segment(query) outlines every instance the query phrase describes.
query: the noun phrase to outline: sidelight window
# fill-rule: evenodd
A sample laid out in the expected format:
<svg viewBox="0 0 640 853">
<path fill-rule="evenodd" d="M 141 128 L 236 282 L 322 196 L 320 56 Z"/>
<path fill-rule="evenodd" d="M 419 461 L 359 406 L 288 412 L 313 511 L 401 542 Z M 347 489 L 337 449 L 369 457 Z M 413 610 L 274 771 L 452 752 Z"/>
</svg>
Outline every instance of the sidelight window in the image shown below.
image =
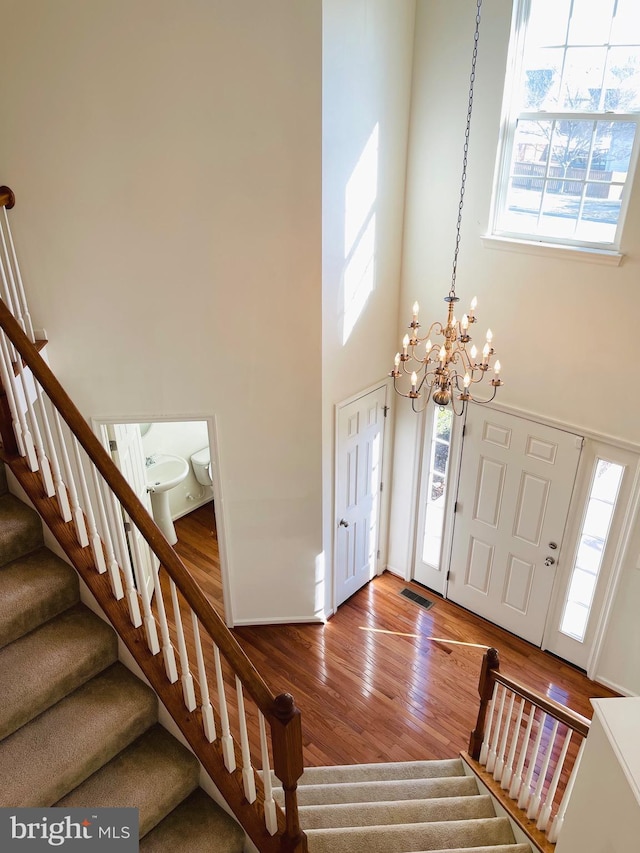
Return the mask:
<svg viewBox="0 0 640 853">
<path fill-rule="evenodd" d="M 589 617 L 607 543 L 624 471 L 624 466 L 598 457 L 594 467 L 590 491 L 582 522 L 567 598 L 562 616 L 560 629 L 562 633 L 580 642 L 584 641 Z"/>
<path fill-rule="evenodd" d="M 435 568 L 440 567 L 446 496 L 453 415 L 450 408 L 442 409 L 434 408 L 430 449 L 429 477 L 426 500 L 426 508 L 422 554 L 423 562 Z"/>
</svg>

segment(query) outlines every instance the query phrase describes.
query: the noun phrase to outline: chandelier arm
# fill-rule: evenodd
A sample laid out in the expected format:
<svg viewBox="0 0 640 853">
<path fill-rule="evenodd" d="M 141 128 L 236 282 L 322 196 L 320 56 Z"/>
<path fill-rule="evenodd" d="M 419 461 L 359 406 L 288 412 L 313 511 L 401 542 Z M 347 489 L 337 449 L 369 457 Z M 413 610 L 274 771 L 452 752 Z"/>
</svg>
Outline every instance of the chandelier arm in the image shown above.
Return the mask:
<svg viewBox="0 0 640 853">
<path fill-rule="evenodd" d="M 491 396 L 487 399 L 483 400 L 470 395 L 469 396 L 470 401 L 480 405 L 484 405 L 489 403 L 493 401 L 496 395 L 497 391 L 497 385 L 493 385 L 493 392 Z"/>
<path fill-rule="evenodd" d="M 459 398 L 462 404 L 459 411 L 456 409 L 455 400 L 454 396 L 452 396 L 451 401 L 451 405 L 455 415 L 458 416 L 462 416 L 465 410 L 466 400 Z"/>
</svg>

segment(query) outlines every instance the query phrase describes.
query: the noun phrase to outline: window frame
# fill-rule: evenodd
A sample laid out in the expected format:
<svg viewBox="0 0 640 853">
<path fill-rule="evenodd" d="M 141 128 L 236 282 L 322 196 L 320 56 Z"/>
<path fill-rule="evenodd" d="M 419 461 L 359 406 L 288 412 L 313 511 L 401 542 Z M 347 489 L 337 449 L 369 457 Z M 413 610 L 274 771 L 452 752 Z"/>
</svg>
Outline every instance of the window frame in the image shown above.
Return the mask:
<svg viewBox="0 0 640 853">
<path fill-rule="evenodd" d="M 518 102 L 525 55 L 526 31 L 532 0 L 514 0 L 514 12 L 511 25 L 499 135 L 495 168 L 487 239 L 519 243 L 525 246 L 546 246 L 556 249 L 584 250 L 595 252 L 616 254 L 620 251 L 626 217 L 637 172 L 640 155 L 640 111 L 618 112 L 585 112 L 556 110 L 552 111 L 520 109 Z M 596 122 L 601 121 L 632 122 L 636 124 L 636 131 L 629 162 L 628 176 L 622 187 L 620 211 L 614 238 L 611 242 L 588 240 L 513 230 L 502 227 L 500 219 L 505 212 L 510 183 L 515 137 L 519 120 L 531 120 L 531 116 L 550 121 L 557 117 Z"/>
</svg>

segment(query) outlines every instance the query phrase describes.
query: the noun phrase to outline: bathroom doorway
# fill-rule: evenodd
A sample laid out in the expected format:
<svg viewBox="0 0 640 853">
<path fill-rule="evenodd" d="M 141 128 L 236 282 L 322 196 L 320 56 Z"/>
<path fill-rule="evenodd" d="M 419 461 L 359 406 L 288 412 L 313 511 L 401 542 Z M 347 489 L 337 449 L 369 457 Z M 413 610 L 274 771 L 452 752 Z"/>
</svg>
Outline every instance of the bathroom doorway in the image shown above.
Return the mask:
<svg viewBox="0 0 640 853">
<path fill-rule="evenodd" d="M 220 490 L 217 473 L 217 446 L 214 420 L 206 418 L 175 420 L 156 419 L 144 422 L 113 418 L 94 418 L 94 429 L 110 450 L 112 457 L 129 483 L 135 487 L 135 482 L 146 481 L 154 519 L 219 614 L 229 625 L 225 605 L 228 595 L 223 531 L 221 512 Z M 120 466 L 117 441 L 112 440 L 125 432 L 139 434 L 137 460 L 128 458 L 127 470 Z M 132 464 L 139 469 L 132 475 Z"/>
</svg>

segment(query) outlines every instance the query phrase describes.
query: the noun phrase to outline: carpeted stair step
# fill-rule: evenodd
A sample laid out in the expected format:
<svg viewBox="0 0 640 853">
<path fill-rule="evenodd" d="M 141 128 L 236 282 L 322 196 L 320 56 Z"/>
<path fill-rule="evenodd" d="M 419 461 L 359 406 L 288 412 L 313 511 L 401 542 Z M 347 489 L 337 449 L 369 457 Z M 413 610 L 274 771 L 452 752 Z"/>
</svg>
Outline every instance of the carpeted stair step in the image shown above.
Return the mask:
<svg viewBox="0 0 640 853">
<path fill-rule="evenodd" d="M 514 839 L 509 821 L 505 818 L 492 817 L 473 820 L 461 820 L 389 826 L 385 825 L 331 829 L 316 829 L 307 831 L 309 842 L 309 853 L 355 853 L 360 850 L 369 853 L 410 853 L 414 851 L 444 850 L 448 848 L 473 847 L 512 844 Z"/>
<path fill-rule="evenodd" d="M 43 535 L 41 519 L 34 509 L 28 507 L 12 494 L 2 494 L 0 498 L 0 516 L 2 520 L 2 525 L 0 531 L 0 567 L 42 546 L 43 542 Z"/>
<path fill-rule="evenodd" d="M 194 755 L 159 725 L 155 725 L 96 772 L 58 802 L 56 806 L 67 808 L 78 807 L 139 807 L 139 824 L 141 837 L 152 829 L 199 786 L 199 764 Z"/>
<path fill-rule="evenodd" d="M 62 612 L 79 600 L 79 585 L 77 575 L 73 568 L 45 548 L 40 548 L 27 556 L 18 559 L 0 568 L 0 648 L 20 637 Z"/>
<path fill-rule="evenodd" d="M 241 853 L 244 849 L 245 836 L 240 826 L 199 788 L 140 841 L 139 853 L 177 853 L 181 851 L 193 853 Z"/>
<path fill-rule="evenodd" d="M 112 628 L 82 604 L 77 604 L 0 650 L 0 672 L 2 676 L 2 702 L 0 706 L 0 739 L 4 738 L 69 694 L 117 660 L 117 637 Z"/>
<path fill-rule="evenodd" d="M 363 803 L 387 801 L 428 799 L 434 797 L 458 797 L 471 796 L 478 793 L 477 784 L 471 776 L 436 778 L 345 783 L 334 785 L 303 785 L 298 788 L 298 802 L 300 806 L 346 803 Z M 284 801 L 283 790 L 277 787 L 274 791 L 274 798 L 282 805 Z"/>
<path fill-rule="evenodd" d="M 51 806 L 132 742 L 157 721 L 157 696 L 120 663 L 116 663 L 43 713 L 0 742 L 0 806 Z"/>
<path fill-rule="evenodd" d="M 465 775 L 462 760 L 457 759 L 441 760 L 396 762 L 350 765 L 323 766 L 306 768 L 299 781 L 299 785 L 314 784 L 314 785 L 375 781 L 419 779 L 430 778 L 457 777 Z M 279 784 L 273 775 L 273 785 Z"/>
<path fill-rule="evenodd" d="M 325 828 L 355 826 L 371 826 L 385 824 L 404 824 L 451 820 L 463 820 L 494 817 L 495 813 L 490 795 L 436 798 L 417 800 L 387 801 L 368 803 L 302 806 L 299 810 L 301 824 L 305 830 Z"/>
<path fill-rule="evenodd" d="M 456 848 L 450 848 L 433 851 L 416 851 L 416 853 L 532 853 L 532 849 L 530 845 L 525 843 L 516 843 L 518 844 L 493 845 L 489 846 Z"/>
</svg>

